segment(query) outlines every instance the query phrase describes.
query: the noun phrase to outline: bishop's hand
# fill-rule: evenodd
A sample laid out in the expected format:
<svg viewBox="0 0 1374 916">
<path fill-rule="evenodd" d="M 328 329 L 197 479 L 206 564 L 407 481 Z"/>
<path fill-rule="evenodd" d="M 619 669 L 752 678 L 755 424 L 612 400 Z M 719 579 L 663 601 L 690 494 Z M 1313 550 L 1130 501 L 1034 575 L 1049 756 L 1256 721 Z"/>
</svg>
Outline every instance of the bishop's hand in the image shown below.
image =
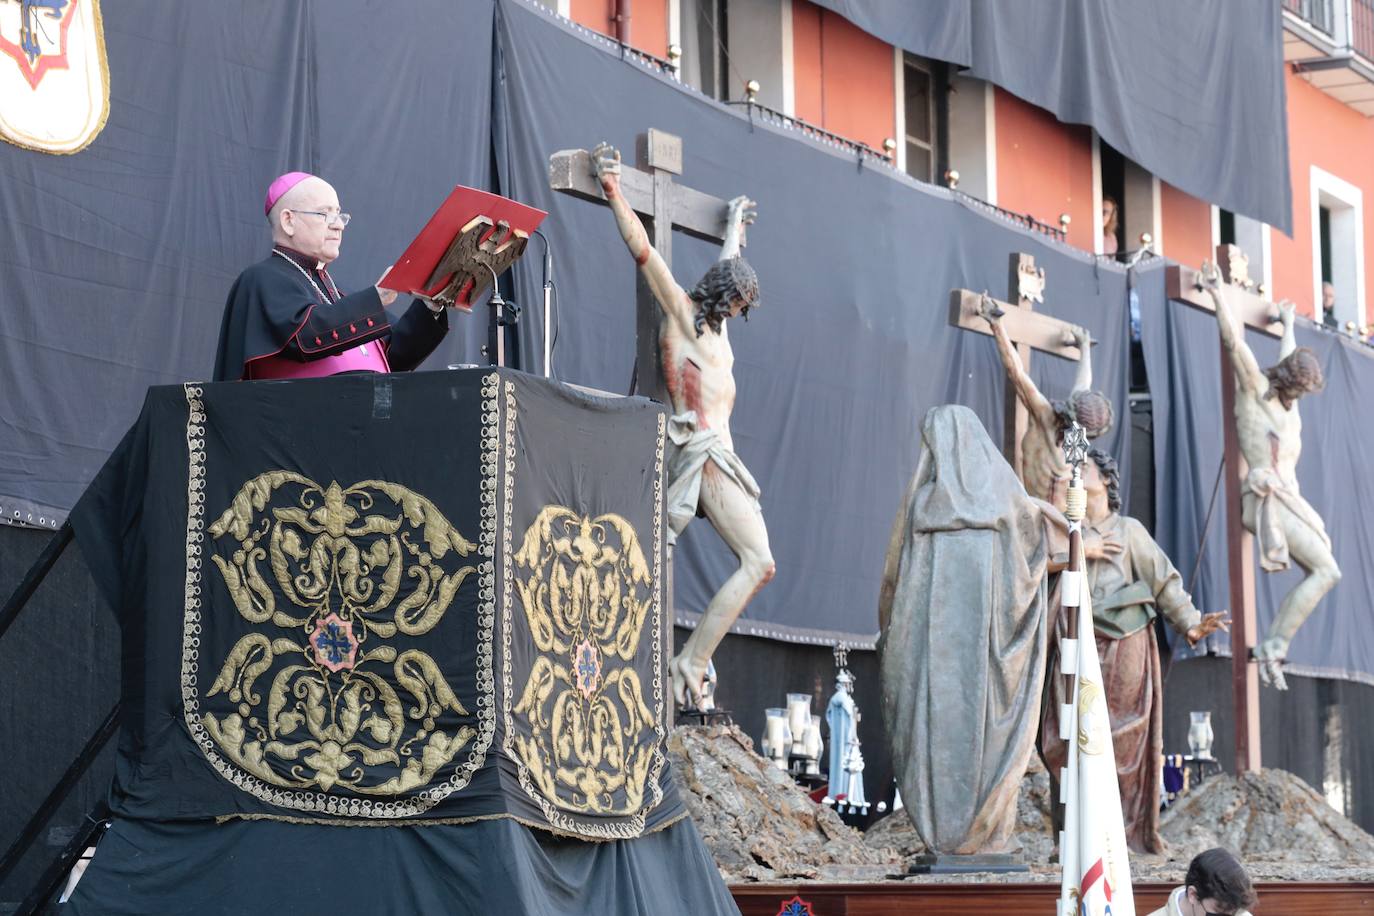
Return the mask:
<svg viewBox="0 0 1374 916">
<path fill-rule="evenodd" d="M 603 141 L 592 150 L 591 157 L 594 174 L 604 186 L 609 182 L 617 182 L 621 171 L 621 156 L 619 151 L 608 143 Z"/>
<path fill-rule="evenodd" d="M 380 286 L 381 282 L 391 270 L 390 265 L 382 274 L 374 285 L 377 291 L 383 307 L 390 306 L 398 296 L 397 291 Z"/>
<path fill-rule="evenodd" d="M 1199 624 L 1189 628 L 1185 634 L 1191 647 L 1213 633 L 1220 631 L 1229 632 L 1229 618 L 1226 611 L 1204 614 Z"/>
</svg>

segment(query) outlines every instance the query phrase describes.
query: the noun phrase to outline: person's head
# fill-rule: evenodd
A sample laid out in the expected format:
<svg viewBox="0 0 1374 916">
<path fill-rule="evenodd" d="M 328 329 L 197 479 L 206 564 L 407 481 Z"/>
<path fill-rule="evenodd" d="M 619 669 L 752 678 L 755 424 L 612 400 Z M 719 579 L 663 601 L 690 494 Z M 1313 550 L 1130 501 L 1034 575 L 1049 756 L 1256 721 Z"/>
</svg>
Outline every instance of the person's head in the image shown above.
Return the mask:
<svg viewBox="0 0 1374 916">
<path fill-rule="evenodd" d="M 1224 848 L 1212 848 L 1196 856 L 1190 864 L 1185 879 L 1185 900 L 1181 901 L 1184 916 L 1230 916 L 1255 905 L 1257 898 L 1249 875 L 1237 859 Z"/>
<path fill-rule="evenodd" d="M 1067 400 L 1052 402 L 1061 433 L 1069 428 L 1072 422 L 1077 422 L 1083 427 L 1088 438 L 1096 438 L 1109 432 L 1114 422 L 1114 411 L 1110 400 L 1102 392 L 1089 390 L 1080 390 L 1072 393 Z"/>
<path fill-rule="evenodd" d="M 1270 385 L 1267 396 L 1278 398 L 1286 410 L 1301 396 L 1323 390 L 1324 378 L 1320 362 L 1311 349 L 1306 347 L 1299 347 L 1275 365 L 1264 370 Z"/>
<path fill-rule="evenodd" d="M 284 245 L 326 265 L 339 257 L 342 234 L 348 217 L 341 213 L 339 200 L 334 188 L 322 179 L 301 173 L 290 173 L 274 181 L 267 198 L 267 215 L 272 228 L 274 244 Z"/>
<path fill-rule="evenodd" d="M 754 270 L 741 256 L 716 261 L 688 296 L 696 303 L 695 329 L 700 337 L 708 324 L 714 332 L 719 333 L 724 319 L 728 317 L 747 317 L 749 310 L 758 307 L 760 299 L 758 281 Z"/>
<path fill-rule="evenodd" d="M 1118 205 L 1114 198 L 1105 195 L 1102 200 L 1102 207 L 1101 216 L 1104 235 L 1115 235 L 1118 225 Z"/>
<path fill-rule="evenodd" d="M 1090 504 L 1088 513 L 1090 518 L 1095 519 L 1106 514 L 1119 512 L 1121 507 L 1119 469 L 1114 457 L 1101 448 L 1091 447 L 1087 453 L 1091 460 L 1084 468 L 1084 482 Z M 1092 504 L 1100 501 L 1095 512 Z"/>
<path fill-rule="evenodd" d="M 1334 285 L 1330 282 L 1323 282 L 1321 289 L 1323 310 L 1329 312 L 1334 308 L 1336 297 L 1336 291 Z"/>
</svg>

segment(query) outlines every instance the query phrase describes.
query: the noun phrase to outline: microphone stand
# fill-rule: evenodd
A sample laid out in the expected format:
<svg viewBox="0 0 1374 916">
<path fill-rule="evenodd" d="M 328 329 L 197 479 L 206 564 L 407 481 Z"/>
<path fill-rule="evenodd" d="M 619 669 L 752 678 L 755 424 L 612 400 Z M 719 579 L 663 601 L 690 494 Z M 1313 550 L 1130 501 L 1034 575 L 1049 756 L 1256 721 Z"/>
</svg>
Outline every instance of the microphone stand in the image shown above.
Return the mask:
<svg viewBox="0 0 1374 916">
<path fill-rule="evenodd" d="M 543 374 L 545 378 L 551 377 L 551 367 L 553 340 L 551 329 L 554 290 L 553 277 L 553 263 L 549 242 L 542 232 L 536 229 L 534 233 L 544 242 L 544 255 L 542 267 L 543 321 Z"/>
<path fill-rule="evenodd" d="M 505 329 L 518 327 L 520 307 L 513 301 L 507 302 L 500 294 L 497 274 L 491 266 L 483 262 L 493 277 L 492 291 L 488 304 L 492 311 L 489 327 L 489 339 L 484 351 L 489 358 L 493 359 L 492 365 L 506 367 L 506 336 Z"/>
</svg>

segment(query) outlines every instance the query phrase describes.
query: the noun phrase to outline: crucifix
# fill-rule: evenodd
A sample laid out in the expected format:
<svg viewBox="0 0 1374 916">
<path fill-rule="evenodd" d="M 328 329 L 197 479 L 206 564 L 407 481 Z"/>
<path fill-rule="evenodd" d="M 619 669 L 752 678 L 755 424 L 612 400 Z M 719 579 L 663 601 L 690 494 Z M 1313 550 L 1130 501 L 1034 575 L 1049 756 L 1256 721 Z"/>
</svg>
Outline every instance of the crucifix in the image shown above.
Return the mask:
<svg viewBox="0 0 1374 916">
<path fill-rule="evenodd" d="M 1236 771 L 1242 772 L 1260 769 L 1259 672 L 1249 656 L 1257 635 L 1255 592 L 1253 535 L 1242 525 L 1242 486 L 1249 469 L 1240 449 L 1234 420 L 1236 395 L 1232 361 L 1228 350 L 1222 345 L 1220 363 L 1224 445 L 1222 462 L 1227 494 L 1227 551 L 1232 614 L 1231 636 L 1233 665 L 1232 680 L 1235 714 Z M 1248 278 L 1248 259 L 1236 245 L 1218 245 L 1215 256 L 1230 308 L 1246 326 L 1278 338 L 1282 332 L 1275 305 L 1265 297 L 1263 287 Z M 1173 264 L 1166 269 L 1166 293 L 1168 297 L 1215 315 L 1215 305 L 1197 270 Z"/>
<path fill-rule="evenodd" d="M 1012 253 L 1009 260 L 1009 301 L 990 300 L 992 312 L 1020 362 L 1020 376 L 1010 370 L 1006 388 L 1004 419 L 1003 452 L 1013 469 L 1031 491 L 1037 476 L 1033 468 L 1026 467 L 1023 450 L 1030 419 L 1025 403 L 1028 394 L 1043 401 L 1029 380 L 1030 359 L 1033 349 L 1077 362 L 1087 375 L 1083 387 L 1090 381 L 1090 353 L 1085 353 L 1081 345 L 1087 338 L 1086 331 L 1071 323 L 1034 311 L 1034 305 L 1044 303 L 1045 273 L 1028 253 Z M 953 289 L 950 294 L 950 324 L 956 327 L 996 337 L 987 313 L 986 294 L 967 289 Z M 1063 462 L 1055 443 L 1050 443 L 1051 461 Z M 1042 492 L 1030 492 L 1034 496 L 1056 502 Z"/>
<path fill-rule="evenodd" d="M 771 580 L 775 570 L 760 502 L 761 489 L 733 448 L 729 422 L 735 401 L 734 357 L 724 322 L 747 314 L 760 303 L 757 275 L 740 254 L 745 227 L 755 219 L 754 202 L 741 195 L 727 202 L 673 183 L 672 175 L 682 173 L 681 140 L 652 130 L 638 140 L 638 160 L 644 168 L 624 169 L 619 151 L 604 142 L 591 151 L 563 151 L 550 158 L 550 183 L 553 188 L 607 204 L 638 271 L 636 377 L 638 393 L 654 397 L 673 408 L 668 424 L 667 488 L 665 496 L 669 548 L 694 517 L 705 516 L 741 564 L 711 599 L 691 635 L 670 665 L 674 694 L 680 705 L 699 712 L 713 709 L 713 653 L 747 603 Z M 675 279 L 669 262 L 673 228 L 720 243 L 720 256 L 690 292 Z M 665 591 L 672 607 L 671 560 Z"/>
<path fill-rule="evenodd" d="M 696 238 L 720 245 L 725 239 L 728 202 L 673 182 L 673 177 L 683 174 L 682 138 L 652 128 L 636 138 L 636 168 L 626 168 L 621 175 L 621 190 L 627 202 L 644 223 L 651 244 L 671 270 L 672 264 L 672 231 L 676 229 Z M 636 319 L 636 375 L 631 391 L 670 404 L 658 352 L 661 311 L 642 272 L 637 272 Z M 606 204 L 605 196 L 595 174 L 590 153 L 581 149 L 557 151 L 549 159 L 550 188 L 587 200 Z"/>
</svg>

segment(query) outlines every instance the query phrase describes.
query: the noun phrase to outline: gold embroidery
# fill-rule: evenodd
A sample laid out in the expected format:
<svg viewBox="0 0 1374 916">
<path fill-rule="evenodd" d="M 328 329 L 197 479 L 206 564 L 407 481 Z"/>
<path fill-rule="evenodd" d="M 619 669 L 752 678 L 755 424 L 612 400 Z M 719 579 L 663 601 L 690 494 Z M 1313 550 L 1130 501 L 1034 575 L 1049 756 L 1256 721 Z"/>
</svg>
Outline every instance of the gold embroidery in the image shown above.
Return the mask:
<svg viewBox="0 0 1374 916">
<path fill-rule="evenodd" d="M 438 716 L 471 716 L 428 653 L 381 644 L 367 650 L 369 640 L 428 633 L 440 622 L 460 587 L 477 568 L 457 562 L 477 551 L 427 499 L 399 485 L 371 479 L 343 489 L 336 481 L 324 487 L 294 472 L 272 471 L 248 481 L 207 531 L 213 538 L 231 537 L 238 542 L 229 559 L 212 554 L 240 615 L 253 624 L 268 623 L 305 640 L 249 632 L 233 647 L 205 696 L 225 695 L 238 709 L 225 715 L 203 714 L 209 736 L 236 765 L 270 784 L 294 788 L 341 786 L 359 794 L 393 796 L 428 784 L 477 733 L 471 726 L 436 728 Z M 259 565 L 264 561 L 291 610 L 280 609 Z M 253 690 L 256 678 L 275 667 L 276 673 L 264 698 Z M 413 592 L 391 609 L 404 580 L 415 580 Z M 393 683 L 410 695 L 404 703 Z"/>
<path fill-rule="evenodd" d="M 189 458 L 186 603 L 183 633 L 182 689 L 188 727 L 215 769 L 237 786 L 270 803 L 300 810 L 386 820 L 420 814 L 467 784 L 484 760 L 494 734 L 492 647 L 495 609 L 495 490 L 499 376 L 482 378 L 481 471 L 481 531 L 478 545 L 466 540 L 429 500 L 397 484 L 368 479 L 345 489 L 334 482 L 325 488 L 293 472 L 273 471 L 247 482 L 207 532 L 214 538 L 230 536 L 238 543 L 227 557 L 211 554 L 243 619 L 284 629 L 273 638 L 256 631 L 241 638 L 225 659 L 204 697 L 222 696 L 237 707 L 220 715 L 201 711 L 198 681 L 205 470 L 205 411 L 199 387 L 187 385 Z M 465 580 L 477 573 L 476 722 L 458 725 L 453 718 L 471 716 L 433 658 L 421 649 L 374 644 L 400 633 L 418 637 L 436 628 Z M 338 787 L 380 799 L 350 798 L 304 790 L 317 787 L 325 793 Z M 255 689 L 258 679 L 276 666 L 265 695 Z M 416 586 L 398 606 L 390 606 L 407 580 Z M 280 506 L 282 493 L 285 487 L 296 504 Z M 475 554 L 476 565 L 463 565 L 460 559 Z M 466 761 L 453 762 L 466 747 Z"/>
<path fill-rule="evenodd" d="M 518 553 L 513 542 L 511 520 L 514 497 L 516 404 L 513 385 L 506 381 L 502 516 L 505 752 L 515 760 L 522 789 L 539 804 L 553 833 L 598 839 L 642 836 L 647 814 L 661 803 L 667 707 L 662 674 L 661 569 L 665 416 L 658 417 L 653 494 L 653 551 L 646 559 L 632 525 L 614 513 L 591 518 L 561 506 L 547 506 L 525 532 Z M 538 654 L 522 691 L 515 693 L 511 639 L 514 598 L 517 591 Z M 652 693 L 647 698 L 633 665 L 646 624 L 651 636 L 651 658 L 641 660 L 652 672 Z"/>
<path fill-rule="evenodd" d="M 644 701 L 640 678 L 632 666 L 646 617 L 653 603 L 652 578 L 633 526 L 621 516 L 608 513 L 591 519 L 562 506 L 547 506 L 530 526 L 513 560 L 525 574 L 514 583 L 539 653 L 514 711 L 529 726 L 529 737 L 517 736 L 516 749 L 543 795 L 563 809 L 596 814 L 629 814 L 641 806 L 654 744 L 655 717 Z"/>
</svg>

